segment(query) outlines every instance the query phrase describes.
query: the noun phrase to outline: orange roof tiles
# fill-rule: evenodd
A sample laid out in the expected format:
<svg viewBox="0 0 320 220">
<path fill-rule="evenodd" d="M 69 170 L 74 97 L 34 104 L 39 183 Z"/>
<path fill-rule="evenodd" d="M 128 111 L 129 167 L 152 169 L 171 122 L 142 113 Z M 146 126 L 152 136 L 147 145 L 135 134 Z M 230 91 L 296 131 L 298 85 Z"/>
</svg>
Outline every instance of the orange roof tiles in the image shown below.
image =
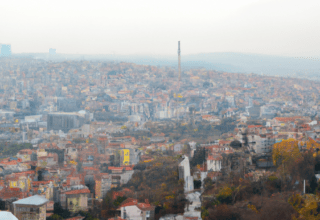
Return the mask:
<svg viewBox="0 0 320 220">
<path fill-rule="evenodd" d="M 126 220 L 121 218 L 122 217 L 113 217 L 115 218 L 110 218 L 107 220 Z"/>
<path fill-rule="evenodd" d="M 15 160 L 12 160 L 7 162 L 1 161 L 0 164 L 5 165 L 16 165 L 19 163 Z"/>
<path fill-rule="evenodd" d="M 53 180 L 50 180 L 46 181 L 33 181 L 32 184 L 34 186 L 38 186 L 42 184 L 50 184 L 48 183 L 53 182 Z"/>
<path fill-rule="evenodd" d="M 127 171 L 130 171 L 134 169 L 131 167 L 125 167 L 126 172 Z"/>
<path fill-rule="evenodd" d="M 81 189 L 79 190 L 73 190 L 65 192 L 66 196 L 67 195 L 77 194 L 90 193 L 90 190 L 88 189 Z"/>
<path fill-rule="evenodd" d="M 148 210 L 149 210 L 153 208 L 150 204 L 144 203 L 139 203 L 136 205 L 140 210 L 145 210 L 143 211 Z"/>
<path fill-rule="evenodd" d="M 29 149 L 23 149 L 18 152 L 20 154 L 32 154 L 33 150 Z"/>
<path fill-rule="evenodd" d="M 216 161 L 222 160 L 222 157 L 219 155 L 209 155 L 207 159 L 207 160 L 211 160 Z"/>
<path fill-rule="evenodd" d="M 13 188 L 5 187 L 1 190 L 0 191 L 1 199 L 4 200 L 10 199 L 11 198 L 16 197 L 18 198 L 27 197 L 27 192 L 20 192 L 20 189 L 18 188 Z"/>
<path fill-rule="evenodd" d="M 274 119 L 278 121 L 284 122 L 295 121 L 297 119 L 301 118 L 301 116 L 295 116 L 293 117 L 275 117 Z"/>
<path fill-rule="evenodd" d="M 127 199 L 121 203 L 120 207 L 123 207 L 135 205 L 138 203 L 137 199 L 127 198 L 129 199 Z"/>
<path fill-rule="evenodd" d="M 111 166 L 107 168 L 110 170 L 123 170 L 125 168 L 123 167 L 113 167 Z"/>
<path fill-rule="evenodd" d="M 260 128 L 264 126 L 261 125 L 248 125 L 248 128 Z"/>
<path fill-rule="evenodd" d="M 220 139 L 219 144 L 222 145 L 231 143 L 231 141 L 221 140 Z"/>
</svg>

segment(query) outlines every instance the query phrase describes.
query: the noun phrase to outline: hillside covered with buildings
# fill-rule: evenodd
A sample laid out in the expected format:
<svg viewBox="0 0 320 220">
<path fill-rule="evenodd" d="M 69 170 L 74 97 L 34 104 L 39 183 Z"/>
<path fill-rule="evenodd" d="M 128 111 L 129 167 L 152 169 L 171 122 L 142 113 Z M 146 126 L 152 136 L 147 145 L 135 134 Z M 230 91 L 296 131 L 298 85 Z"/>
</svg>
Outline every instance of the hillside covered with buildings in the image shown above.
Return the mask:
<svg viewBox="0 0 320 220">
<path fill-rule="evenodd" d="M 169 67 L 159 67 L 122 62 L 86 61 L 47 61 L 39 59 L 1 57 L 0 63 L 0 210 L 9 211 L 19 219 L 27 218 L 38 219 L 134 219 L 138 220 L 169 219 L 272 219 L 272 215 L 262 214 L 274 210 L 286 220 L 294 216 L 317 216 L 320 202 L 318 183 L 320 167 L 319 151 L 320 143 L 320 82 L 302 79 L 222 72 L 204 69 L 191 69 L 183 71 L 179 82 L 177 69 Z M 315 206 L 309 207 L 310 201 Z"/>
</svg>

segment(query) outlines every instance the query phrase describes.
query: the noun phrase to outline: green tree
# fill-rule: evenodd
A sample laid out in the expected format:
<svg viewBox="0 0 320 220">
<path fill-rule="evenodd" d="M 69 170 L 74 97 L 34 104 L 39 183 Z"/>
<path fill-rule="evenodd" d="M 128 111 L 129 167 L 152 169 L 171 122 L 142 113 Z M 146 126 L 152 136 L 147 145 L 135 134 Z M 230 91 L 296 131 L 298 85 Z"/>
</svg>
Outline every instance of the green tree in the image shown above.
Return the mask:
<svg viewBox="0 0 320 220">
<path fill-rule="evenodd" d="M 206 156 L 206 152 L 205 148 L 201 147 L 197 147 L 195 153 L 194 151 L 194 156 L 191 160 L 190 163 L 192 167 L 195 167 L 197 165 L 201 165 L 205 162 Z"/>
<path fill-rule="evenodd" d="M 118 207 L 121 203 L 127 199 L 127 197 L 123 196 L 124 197 L 118 196 L 117 198 L 113 203 L 115 207 Z"/>
<path fill-rule="evenodd" d="M 57 214 L 52 214 L 54 215 L 50 216 L 49 220 L 63 220 L 63 218 Z"/>
</svg>

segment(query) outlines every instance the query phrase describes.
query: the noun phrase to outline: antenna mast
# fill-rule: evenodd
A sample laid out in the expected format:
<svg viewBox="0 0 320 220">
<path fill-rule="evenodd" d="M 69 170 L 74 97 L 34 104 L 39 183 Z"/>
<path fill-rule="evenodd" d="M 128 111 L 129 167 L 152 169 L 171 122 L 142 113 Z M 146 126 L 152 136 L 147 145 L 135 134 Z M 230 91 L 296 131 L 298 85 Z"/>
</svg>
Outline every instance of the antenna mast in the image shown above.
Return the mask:
<svg viewBox="0 0 320 220">
<path fill-rule="evenodd" d="M 179 85 L 180 87 L 181 73 L 181 62 L 180 51 L 181 53 L 180 48 L 180 41 L 178 41 L 178 64 L 179 78 Z"/>
</svg>

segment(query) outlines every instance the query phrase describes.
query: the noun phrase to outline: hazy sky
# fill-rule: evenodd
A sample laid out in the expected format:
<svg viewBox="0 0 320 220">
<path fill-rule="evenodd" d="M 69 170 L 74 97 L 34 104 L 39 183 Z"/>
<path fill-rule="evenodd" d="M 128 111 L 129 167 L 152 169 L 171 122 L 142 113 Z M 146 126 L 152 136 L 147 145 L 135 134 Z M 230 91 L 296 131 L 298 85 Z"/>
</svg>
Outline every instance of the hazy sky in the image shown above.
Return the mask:
<svg viewBox="0 0 320 220">
<path fill-rule="evenodd" d="M 0 24 L 0 43 L 11 43 L 12 53 L 35 52 L 48 52 L 49 48 L 55 48 L 57 53 L 82 54 L 165 54 L 172 55 L 177 53 L 177 41 L 181 40 L 181 55 L 186 54 L 220 52 L 239 52 L 296 56 L 320 56 L 320 0 L 208 0 L 190 1 L 162 0 L 158 1 L 150 0 L 98 0 L 84 1 L 62 0 L 48 1 L 22 0 L 1 1 Z"/>
</svg>

